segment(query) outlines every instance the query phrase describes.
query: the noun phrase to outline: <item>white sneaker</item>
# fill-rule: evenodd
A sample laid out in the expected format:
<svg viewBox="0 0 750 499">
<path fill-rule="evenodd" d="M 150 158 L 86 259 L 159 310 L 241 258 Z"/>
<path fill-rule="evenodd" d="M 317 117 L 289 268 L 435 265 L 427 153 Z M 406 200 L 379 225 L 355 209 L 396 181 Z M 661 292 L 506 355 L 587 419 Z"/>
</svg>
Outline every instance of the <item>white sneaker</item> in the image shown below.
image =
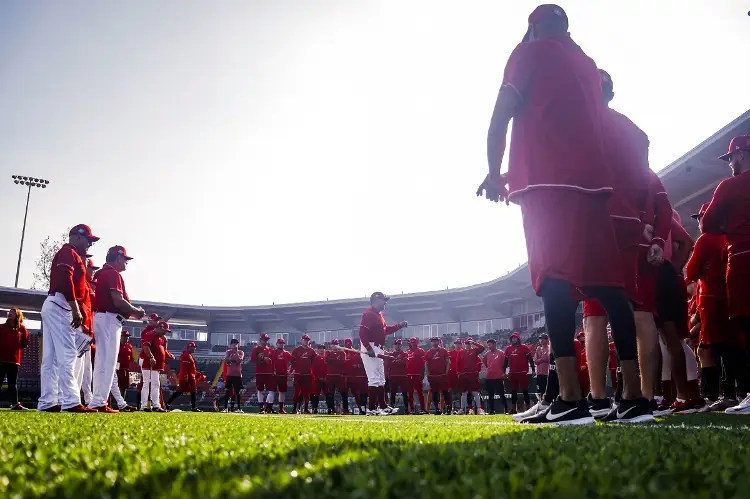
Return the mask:
<svg viewBox="0 0 750 499">
<path fill-rule="evenodd" d="M 380 409 L 373 410 L 369 410 L 368 408 L 365 413 L 366 416 L 376 416 L 380 415 L 379 410 Z"/>
<path fill-rule="evenodd" d="M 721 397 L 717 401 L 710 405 L 710 409 L 709 412 L 723 412 L 727 409 L 738 405 L 738 401 L 735 399 Z"/>
<path fill-rule="evenodd" d="M 229 413 L 229 410 L 228 409 L 224 409 L 219 412 L 223 413 Z"/>
<path fill-rule="evenodd" d="M 750 414 L 750 395 L 749 395 L 744 399 L 737 405 L 733 407 L 727 408 L 725 411 L 726 414 Z"/>
<path fill-rule="evenodd" d="M 388 415 L 397 415 L 400 409 L 397 407 L 391 407 L 389 406 L 385 408 L 387 409 L 382 410 Z"/>
<path fill-rule="evenodd" d="M 482 409 L 480 408 L 478 412 L 479 415 L 486 415 L 486 412 Z"/>
<path fill-rule="evenodd" d="M 543 399 L 524 412 L 512 415 L 512 419 L 517 422 L 519 422 L 526 418 L 535 416 L 547 408 L 550 404 L 546 404 Z"/>
</svg>

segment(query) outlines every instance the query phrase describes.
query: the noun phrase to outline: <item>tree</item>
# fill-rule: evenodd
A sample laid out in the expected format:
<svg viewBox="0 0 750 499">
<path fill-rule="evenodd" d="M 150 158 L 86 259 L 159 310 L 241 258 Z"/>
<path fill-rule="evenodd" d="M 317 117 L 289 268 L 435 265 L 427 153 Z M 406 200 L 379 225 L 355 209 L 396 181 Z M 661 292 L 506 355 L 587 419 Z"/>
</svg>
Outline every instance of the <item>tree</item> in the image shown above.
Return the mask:
<svg viewBox="0 0 750 499">
<path fill-rule="evenodd" d="M 53 240 L 48 235 L 40 244 L 40 252 L 35 264 L 35 271 L 33 274 L 33 283 L 30 289 L 48 289 L 50 284 L 50 272 L 52 260 L 57 252 L 68 240 L 69 228 L 57 239 Z"/>
</svg>

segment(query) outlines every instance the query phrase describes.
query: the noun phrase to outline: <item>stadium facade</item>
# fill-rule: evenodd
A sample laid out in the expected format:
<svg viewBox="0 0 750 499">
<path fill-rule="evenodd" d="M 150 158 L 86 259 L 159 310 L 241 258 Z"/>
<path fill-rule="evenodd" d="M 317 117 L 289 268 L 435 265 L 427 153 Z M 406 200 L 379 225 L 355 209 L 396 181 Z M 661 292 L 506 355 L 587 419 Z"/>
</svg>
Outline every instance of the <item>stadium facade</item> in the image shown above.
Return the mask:
<svg viewBox="0 0 750 499">
<path fill-rule="evenodd" d="M 303 333 L 309 333 L 315 342 L 327 342 L 334 338 L 355 337 L 360 315 L 369 303 L 364 298 L 290 304 L 236 307 L 212 307 L 146 302 L 135 302 L 150 312 L 156 312 L 176 325 L 169 349 L 177 352 L 181 343 L 191 340 L 197 341 L 202 352 L 221 351 L 231 338 L 238 338 L 243 345 L 257 341 L 260 332 L 270 333 L 272 339 L 282 337 L 293 345 Z M 493 281 L 467 287 L 440 291 L 395 295 L 390 303 L 386 315 L 388 322 L 409 321 L 410 327 L 398 334 L 405 337 L 454 336 L 459 334 L 483 336 L 494 332 L 515 330 L 530 331 L 544 324 L 541 301 L 532 293 L 528 268 L 524 265 Z M 716 158 L 725 152 L 732 136 L 750 133 L 750 109 L 736 119 L 659 172 L 674 207 L 679 213 L 689 232 L 697 234 L 697 226 L 688 215 L 697 212 L 702 203 L 710 200 L 713 190 L 729 173 L 726 164 Z M 29 318 L 38 320 L 45 293 L 41 291 L 0 287 L 0 308 L 20 307 Z M 142 323 L 130 322 L 126 325 L 136 338 L 140 337 Z"/>
</svg>

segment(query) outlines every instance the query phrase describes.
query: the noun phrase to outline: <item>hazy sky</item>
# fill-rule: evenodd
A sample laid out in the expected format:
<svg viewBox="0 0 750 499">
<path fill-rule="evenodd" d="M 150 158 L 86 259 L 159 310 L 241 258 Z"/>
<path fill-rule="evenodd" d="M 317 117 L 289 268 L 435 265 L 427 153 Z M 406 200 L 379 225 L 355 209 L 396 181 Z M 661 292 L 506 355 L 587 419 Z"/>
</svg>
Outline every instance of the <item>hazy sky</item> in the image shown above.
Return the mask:
<svg viewBox="0 0 750 499">
<path fill-rule="evenodd" d="M 11 173 L 48 178 L 50 188 L 32 192 L 20 285 L 29 287 L 40 240 L 77 223 L 89 223 L 102 238 L 92 251 L 101 263 L 108 246 L 122 243 L 135 258 L 124 276 L 131 297 L 144 300 L 212 305 L 248 305 L 365 296 L 377 289 L 392 293 L 441 289 L 489 281 L 526 260 L 519 210 L 479 200 L 473 193 L 486 172 L 486 131 L 507 56 L 523 35 L 534 1 L 443 2 L 439 1 L 341 0 L 61 2 L 1 1 L 0 7 L 0 222 L 5 228 L 0 253 L 0 285 L 13 286 L 26 191 L 12 184 Z M 573 38 L 615 79 L 615 105 L 650 135 L 652 169 L 661 169 L 750 107 L 749 22 L 747 1 L 564 1 Z"/>
</svg>

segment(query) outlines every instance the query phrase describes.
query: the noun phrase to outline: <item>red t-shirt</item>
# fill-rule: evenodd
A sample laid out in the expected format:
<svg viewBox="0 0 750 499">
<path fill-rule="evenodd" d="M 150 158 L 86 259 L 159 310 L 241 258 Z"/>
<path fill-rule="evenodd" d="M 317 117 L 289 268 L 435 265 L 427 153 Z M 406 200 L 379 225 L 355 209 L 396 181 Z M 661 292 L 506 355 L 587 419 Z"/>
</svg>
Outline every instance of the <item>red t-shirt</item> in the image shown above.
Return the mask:
<svg viewBox="0 0 750 499">
<path fill-rule="evenodd" d="M 602 118 L 605 108 L 602 102 L 600 76 L 596 65 L 570 37 L 566 34 L 549 38 L 519 44 L 511 54 L 504 72 L 503 86 L 516 92 L 521 99 L 521 103 L 513 119 L 508 171 L 508 182 L 511 201 L 518 202 L 517 197 L 530 189 L 555 187 L 594 193 L 607 194 L 613 192 L 614 178 L 604 152 Z"/>
<path fill-rule="evenodd" d="M 318 355 L 312 347 L 305 347 L 300 345 L 294 348 L 291 353 L 292 357 L 292 366 L 296 374 L 310 375 L 312 372 L 313 359 Z"/>
<path fill-rule="evenodd" d="M 126 301 L 130 301 L 120 272 L 115 269 L 109 264 L 105 264 L 96 274 L 97 292 L 94 299 L 93 308 L 94 312 L 107 312 L 126 315 L 122 311 L 118 310 L 112 299 L 111 291 L 115 291 L 120 292 Z"/>
<path fill-rule="evenodd" d="M 273 350 L 272 355 L 273 367 L 275 375 L 286 376 L 288 373 L 288 367 L 292 357 L 291 353 L 285 350 L 277 348 Z"/>
<path fill-rule="evenodd" d="M 255 374 L 269 374 L 273 372 L 273 365 L 271 357 L 272 349 L 269 345 L 264 346 L 258 345 L 251 350 L 251 361 L 256 364 Z"/>
<path fill-rule="evenodd" d="M 120 365 L 120 369 L 124 370 L 128 370 L 132 361 L 133 357 L 134 349 L 133 345 L 129 343 L 124 343 L 119 346 L 117 361 Z"/>
<path fill-rule="evenodd" d="M 318 379 L 327 377 L 327 365 L 323 356 L 317 355 L 313 358 L 312 372 L 314 377 Z"/>
<path fill-rule="evenodd" d="M 187 351 L 183 351 L 180 357 L 180 365 L 178 377 L 181 379 L 187 379 L 196 377 L 197 373 L 197 368 L 195 360 L 192 354 Z"/>
<path fill-rule="evenodd" d="M 449 351 L 450 360 L 451 364 L 450 371 L 454 373 L 459 373 L 459 358 L 463 349 L 455 349 Z"/>
<path fill-rule="evenodd" d="M 7 321 L 0 326 L 0 363 L 4 363 L 20 365 L 22 357 L 22 351 L 28 342 L 29 334 L 23 323 L 17 326 L 13 326 Z"/>
<path fill-rule="evenodd" d="M 326 351 L 325 356 L 325 361 L 327 365 L 327 371 L 329 376 L 339 376 L 344 374 L 345 352 L 343 351 Z"/>
<path fill-rule="evenodd" d="M 48 294 L 53 295 L 59 292 L 65 297 L 66 301 L 70 301 L 75 300 L 79 303 L 87 298 L 88 287 L 86 273 L 86 265 L 74 247 L 69 244 L 64 244 L 57 252 L 53 258 L 50 270 L 50 286 Z"/>
<path fill-rule="evenodd" d="M 693 282 L 700 281 L 699 292 L 699 301 L 702 297 L 726 299 L 726 269 L 727 255 L 726 251 L 727 241 L 725 235 L 703 234 L 697 240 L 692 254 L 686 266 L 686 282 Z"/>
<path fill-rule="evenodd" d="M 406 351 L 407 355 L 407 375 L 422 375 L 424 370 L 425 364 L 425 359 L 426 353 L 420 346 L 415 349 L 410 348 Z"/>
<path fill-rule="evenodd" d="M 448 371 L 446 364 L 450 362 L 450 357 L 448 351 L 442 347 L 438 347 L 436 348 L 430 348 L 426 353 L 426 359 L 428 375 L 442 375 L 447 373 Z"/>
<path fill-rule="evenodd" d="M 709 234 L 726 234 L 728 246 L 728 255 L 730 268 L 734 262 L 732 258 L 743 252 L 744 265 L 750 264 L 749 257 L 746 252 L 750 251 L 750 172 L 744 172 L 738 176 L 729 178 L 721 182 L 715 190 L 710 204 L 702 219 L 703 231 Z"/>
<path fill-rule="evenodd" d="M 474 345 L 470 348 L 463 349 L 458 357 L 458 373 L 476 373 L 481 371 L 481 360 L 479 356 L 485 349 L 485 347 L 481 345 Z"/>
<path fill-rule="evenodd" d="M 388 377 L 392 377 L 407 376 L 407 368 L 408 356 L 407 352 L 403 351 L 395 351 L 391 354 L 393 358 L 390 364 L 390 369 L 388 373 Z"/>
<path fill-rule="evenodd" d="M 359 330 L 359 336 L 361 344 L 366 348 L 369 348 L 371 343 L 382 348 L 385 344 L 386 335 L 393 334 L 401 329 L 401 325 L 387 326 L 383 315 L 374 308 L 370 307 L 363 313 Z"/>
<path fill-rule="evenodd" d="M 348 352 L 346 353 L 345 368 L 345 372 L 346 376 L 353 377 L 366 377 L 366 373 L 360 353 Z"/>
<path fill-rule="evenodd" d="M 165 369 L 166 355 L 166 339 L 162 336 L 157 335 L 153 330 L 144 329 L 141 335 L 141 349 L 140 358 L 143 359 L 142 368 L 161 371 Z M 148 344 L 155 360 L 153 365 L 151 365 L 148 357 L 145 353 L 143 346 Z"/>
<path fill-rule="evenodd" d="M 517 374 L 524 373 L 528 373 L 529 367 L 527 356 L 531 355 L 528 347 L 522 343 L 518 345 L 511 345 L 507 347 L 504 353 L 508 361 L 509 372 Z"/>
</svg>

